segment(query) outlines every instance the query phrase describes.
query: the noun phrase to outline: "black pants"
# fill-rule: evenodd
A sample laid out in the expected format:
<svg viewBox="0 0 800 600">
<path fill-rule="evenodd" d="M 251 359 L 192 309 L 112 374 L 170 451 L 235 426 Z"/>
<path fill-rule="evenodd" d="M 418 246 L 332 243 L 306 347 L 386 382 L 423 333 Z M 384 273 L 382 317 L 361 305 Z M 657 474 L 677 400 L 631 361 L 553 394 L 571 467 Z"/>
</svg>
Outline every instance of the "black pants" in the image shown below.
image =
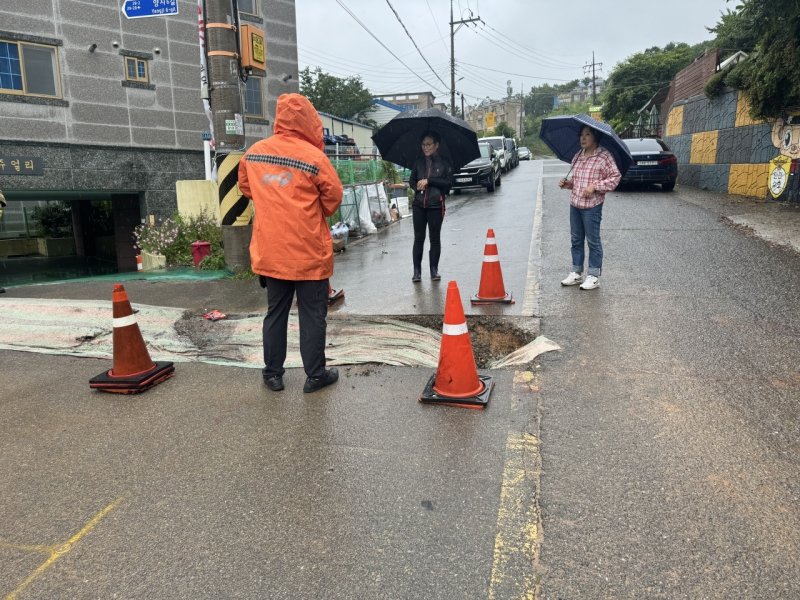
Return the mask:
<svg viewBox="0 0 800 600">
<path fill-rule="evenodd" d="M 421 272 L 421 267 L 424 244 L 426 237 L 426 227 L 430 235 L 429 264 L 432 271 L 437 270 L 441 251 L 440 233 L 444 217 L 443 207 L 429 208 L 424 208 L 413 205 L 413 212 L 414 240 L 412 255 L 414 272 Z"/>
<path fill-rule="evenodd" d="M 298 304 L 300 352 L 305 372 L 308 377 L 321 377 L 325 371 L 326 320 L 328 304 L 328 279 L 316 281 L 292 281 L 265 277 L 268 305 L 268 312 L 264 318 L 262 330 L 265 368 L 263 370 L 265 377 L 282 376 L 285 370 L 283 366 L 286 358 L 287 344 L 288 317 L 294 296 L 296 291 Z"/>
</svg>

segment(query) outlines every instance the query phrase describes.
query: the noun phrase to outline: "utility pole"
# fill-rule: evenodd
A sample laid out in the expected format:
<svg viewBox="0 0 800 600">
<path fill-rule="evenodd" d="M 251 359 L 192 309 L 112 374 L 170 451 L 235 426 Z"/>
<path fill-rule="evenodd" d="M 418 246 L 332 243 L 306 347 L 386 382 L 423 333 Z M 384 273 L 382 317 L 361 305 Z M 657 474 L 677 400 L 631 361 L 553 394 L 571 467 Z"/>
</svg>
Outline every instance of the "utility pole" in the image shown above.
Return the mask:
<svg viewBox="0 0 800 600">
<path fill-rule="evenodd" d="M 238 61 L 239 53 L 234 13 L 231 0 L 205 0 L 205 21 L 209 77 L 209 99 L 211 106 L 217 152 L 243 151 L 245 144 Z"/>
<path fill-rule="evenodd" d="M 451 49 L 451 58 L 450 62 L 451 72 L 451 113 L 454 117 L 456 114 L 455 93 L 455 65 L 454 42 L 454 36 L 457 31 L 454 27 L 456 25 L 463 25 L 475 22 L 482 22 L 479 17 L 454 21 L 453 14 L 453 0 L 451 0 L 450 15 L 450 27 Z"/>
<path fill-rule="evenodd" d="M 226 265 L 234 270 L 249 268 L 249 227 L 253 211 L 250 201 L 242 195 L 238 187 L 238 166 L 245 148 L 244 116 L 240 88 L 240 52 L 238 40 L 238 15 L 232 0 L 203 0 L 204 22 L 208 69 L 208 92 L 215 143 L 215 163 L 217 170 L 217 191 L 224 242 Z"/>
<path fill-rule="evenodd" d="M 592 76 L 592 104 L 596 106 L 596 84 L 595 67 L 602 67 L 602 63 L 595 63 L 595 57 L 593 50 L 592 57 L 592 63 L 584 65 L 584 73 L 587 73 L 589 68 L 591 68 Z"/>
</svg>

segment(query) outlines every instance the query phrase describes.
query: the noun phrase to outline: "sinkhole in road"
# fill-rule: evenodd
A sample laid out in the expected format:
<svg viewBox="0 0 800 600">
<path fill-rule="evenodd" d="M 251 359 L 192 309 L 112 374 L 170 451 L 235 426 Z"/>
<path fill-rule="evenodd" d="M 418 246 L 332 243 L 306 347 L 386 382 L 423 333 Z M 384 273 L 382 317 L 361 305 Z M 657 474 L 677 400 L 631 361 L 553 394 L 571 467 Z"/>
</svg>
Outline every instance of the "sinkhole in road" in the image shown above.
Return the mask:
<svg viewBox="0 0 800 600">
<path fill-rule="evenodd" d="M 478 368 L 489 368 L 493 362 L 503 358 L 534 340 L 538 333 L 538 320 L 527 317 L 518 317 L 476 316 L 466 316 L 467 325 L 476 364 Z M 434 315 L 401 315 L 392 318 L 441 332 L 442 328 L 442 317 Z"/>
</svg>

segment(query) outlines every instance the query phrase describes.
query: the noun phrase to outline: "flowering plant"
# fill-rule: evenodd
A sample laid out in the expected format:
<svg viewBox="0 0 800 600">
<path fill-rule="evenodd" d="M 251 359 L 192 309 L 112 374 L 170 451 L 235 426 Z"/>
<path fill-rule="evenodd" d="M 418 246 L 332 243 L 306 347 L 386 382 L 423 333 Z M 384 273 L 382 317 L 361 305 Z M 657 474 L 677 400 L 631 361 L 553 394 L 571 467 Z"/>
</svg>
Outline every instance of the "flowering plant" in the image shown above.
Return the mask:
<svg viewBox="0 0 800 600">
<path fill-rule="evenodd" d="M 180 233 L 180 225 L 174 220 L 169 218 L 161 222 L 153 225 L 145 224 L 138 225 L 134 230 L 134 244 L 137 249 L 152 254 L 158 254 L 165 255 L 172 245 L 178 240 Z"/>
<path fill-rule="evenodd" d="M 189 266 L 193 264 L 191 244 L 196 241 L 205 241 L 211 243 L 212 253 L 203 260 L 199 268 L 208 269 L 224 269 L 224 251 L 222 245 L 222 230 L 215 218 L 204 210 L 200 214 L 184 217 L 177 213 L 167 219 L 152 225 L 143 224 L 136 227 L 133 234 L 135 249 L 149 253 L 165 255 L 167 266 Z"/>
</svg>

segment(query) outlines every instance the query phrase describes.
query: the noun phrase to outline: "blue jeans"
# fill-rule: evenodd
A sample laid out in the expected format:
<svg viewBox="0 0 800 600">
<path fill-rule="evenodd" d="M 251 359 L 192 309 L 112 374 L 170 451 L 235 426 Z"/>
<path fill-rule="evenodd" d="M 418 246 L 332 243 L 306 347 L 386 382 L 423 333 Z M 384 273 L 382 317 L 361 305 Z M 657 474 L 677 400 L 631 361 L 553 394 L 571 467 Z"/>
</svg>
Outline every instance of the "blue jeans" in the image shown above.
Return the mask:
<svg viewBox="0 0 800 600">
<path fill-rule="evenodd" d="M 602 269 L 603 251 L 600 235 L 600 228 L 603 204 L 602 203 L 592 208 L 586 209 L 579 209 L 570 205 L 571 252 L 572 258 L 572 270 L 577 273 L 583 273 L 585 254 L 584 239 L 589 246 L 588 275 L 600 277 Z"/>
</svg>

